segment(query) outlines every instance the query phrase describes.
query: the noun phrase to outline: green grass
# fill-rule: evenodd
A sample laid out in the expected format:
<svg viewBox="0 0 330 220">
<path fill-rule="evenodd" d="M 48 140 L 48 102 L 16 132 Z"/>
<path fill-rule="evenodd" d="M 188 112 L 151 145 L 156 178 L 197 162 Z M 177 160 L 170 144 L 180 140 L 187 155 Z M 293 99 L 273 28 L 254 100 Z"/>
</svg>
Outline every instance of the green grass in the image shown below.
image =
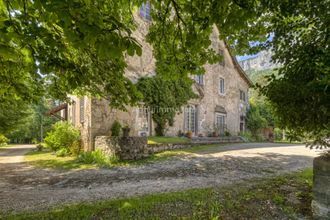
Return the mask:
<svg viewBox="0 0 330 220">
<path fill-rule="evenodd" d="M 93 164 L 85 164 L 78 161 L 76 157 L 72 156 L 61 157 L 57 157 L 54 152 L 53 152 L 45 150 L 43 151 L 32 151 L 25 155 L 25 161 L 32 165 L 43 168 L 62 169 L 68 170 L 73 169 L 87 169 L 96 168 L 97 166 Z"/>
<path fill-rule="evenodd" d="M 166 137 L 150 136 L 152 137 L 148 137 L 148 144 L 173 144 L 188 143 L 190 140 L 188 138 L 182 137 Z"/>
<path fill-rule="evenodd" d="M 307 218 L 311 217 L 310 203 L 312 198 L 311 191 L 312 171 L 309 169 L 302 172 L 282 176 L 269 179 L 259 179 L 222 188 L 216 188 L 196 189 L 180 192 L 156 194 L 132 198 L 111 200 L 89 203 L 83 203 L 59 207 L 44 212 L 34 213 L 25 213 L 16 215 L 4 216 L 7 219 L 215 219 L 290 219 L 303 216 Z M 296 198 L 299 202 L 294 202 L 292 196 Z"/>
<path fill-rule="evenodd" d="M 118 161 L 115 165 L 123 166 L 140 165 L 168 160 L 174 157 L 178 156 L 191 155 L 205 152 L 216 148 L 222 145 L 218 144 L 211 144 L 209 145 L 204 145 L 194 146 L 189 148 L 173 150 L 164 151 L 150 156 L 150 157 L 136 161 Z"/>
<path fill-rule="evenodd" d="M 39 151 L 32 151 L 25 155 L 25 161 L 31 164 L 31 165 L 43 168 L 62 169 L 68 170 L 75 169 L 89 169 L 93 168 L 102 167 L 109 168 L 119 166 L 137 166 L 147 164 L 154 163 L 167 160 L 176 156 L 182 156 L 190 154 L 201 153 L 210 150 L 214 149 L 220 145 L 218 144 L 211 145 L 207 145 L 195 146 L 190 148 L 174 150 L 166 151 L 154 154 L 147 158 L 136 161 L 122 161 L 111 158 L 104 160 L 98 155 L 90 155 L 97 152 L 84 153 L 84 157 L 92 157 L 90 158 L 79 158 L 72 156 L 59 157 L 53 152 L 47 150 Z M 90 161 L 95 160 L 95 163 Z"/>
</svg>

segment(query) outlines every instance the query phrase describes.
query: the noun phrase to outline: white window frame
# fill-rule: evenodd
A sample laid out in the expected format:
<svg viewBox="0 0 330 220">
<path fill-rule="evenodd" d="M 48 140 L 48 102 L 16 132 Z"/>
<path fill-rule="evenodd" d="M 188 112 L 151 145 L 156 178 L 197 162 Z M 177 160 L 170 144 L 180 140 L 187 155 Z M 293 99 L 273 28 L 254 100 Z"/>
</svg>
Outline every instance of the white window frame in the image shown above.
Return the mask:
<svg viewBox="0 0 330 220">
<path fill-rule="evenodd" d="M 225 86 L 225 79 L 222 77 L 220 77 L 219 82 L 219 94 L 221 95 L 225 95 L 226 91 Z M 223 82 L 223 85 L 221 85 L 221 82 Z"/>
</svg>

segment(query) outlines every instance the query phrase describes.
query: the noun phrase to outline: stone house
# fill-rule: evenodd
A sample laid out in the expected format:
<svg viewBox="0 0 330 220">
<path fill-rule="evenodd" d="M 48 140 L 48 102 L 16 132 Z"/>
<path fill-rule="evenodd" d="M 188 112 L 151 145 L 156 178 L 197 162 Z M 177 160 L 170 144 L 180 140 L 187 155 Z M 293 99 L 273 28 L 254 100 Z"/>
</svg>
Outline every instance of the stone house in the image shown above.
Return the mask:
<svg viewBox="0 0 330 220">
<path fill-rule="evenodd" d="M 241 131 L 245 131 L 245 117 L 248 106 L 248 90 L 252 83 L 240 66 L 234 56 L 232 56 L 227 46 L 223 41 L 219 40 L 219 32 L 215 26 L 211 38 L 213 50 L 220 52 L 224 57 L 223 61 L 216 64 L 205 64 L 206 74 L 194 77 L 196 82 L 192 89 L 199 95 L 199 98 L 192 100 L 176 115 L 173 126 L 167 128 L 166 135 L 171 136 L 176 136 L 179 132 L 184 133 L 191 131 L 194 136 L 207 136 L 211 134 L 215 131 L 220 135 L 224 135 L 226 131 L 233 135 L 237 135 Z M 111 126 L 116 119 L 123 125 L 127 125 L 131 128 L 130 135 L 135 136 L 145 136 L 154 135 L 154 124 L 151 119 L 151 112 L 146 109 L 137 107 L 129 106 L 126 112 L 109 107 L 109 101 L 90 97 L 81 97 L 71 96 L 72 104 L 68 104 L 67 107 L 63 113 L 70 122 L 81 130 L 83 146 L 85 150 L 94 150 L 94 140 L 96 136 L 106 135 L 110 135 Z M 152 47 L 144 40 L 150 24 L 149 6 L 145 6 L 140 9 L 140 13 L 135 16 L 137 27 L 134 36 L 142 46 L 142 56 L 127 57 L 127 62 L 128 66 L 126 70 L 125 74 L 131 81 L 136 82 L 140 77 L 151 76 L 155 75 L 155 60 L 152 54 Z"/>
</svg>

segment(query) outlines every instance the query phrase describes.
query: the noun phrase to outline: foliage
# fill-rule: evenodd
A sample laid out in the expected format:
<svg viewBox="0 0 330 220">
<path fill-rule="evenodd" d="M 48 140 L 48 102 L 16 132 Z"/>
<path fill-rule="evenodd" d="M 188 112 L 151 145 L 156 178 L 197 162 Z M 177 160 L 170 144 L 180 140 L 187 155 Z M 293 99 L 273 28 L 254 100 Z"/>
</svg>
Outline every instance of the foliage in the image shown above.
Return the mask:
<svg viewBox="0 0 330 220">
<path fill-rule="evenodd" d="M 329 90 L 330 70 L 330 49 L 329 51 L 330 40 L 328 36 L 330 35 L 329 25 L 330 19 L 328 13 L 330 9 L 330 2 L 326 0 L 319 1 L 294 1 L 295 3 L 290 5 L 293 1 L 270 3 L 269 4 L 279 4 L 279 7 L 273 8 L 273 14 L 270 20 L 271 26 L 270 28 L 275 35 L 271 44 L 274 52 L 274 60 L 282 64 L 278 71 L 278 76 L 272 75 L 269 79 L 269 83 L 261 88 L 262 93 L 269 99 L 272 105 L 280 123 L 289 129 L 294 131 L 298 136 L 306 134 L 318 142 L 316 145 L 327 146 L 328 144 L 323 140 L 330 136 L 330 94 Z"/>
<path fill-rule="evenodd" d="M 4 135 L 0 133 L 0 146 L 4 146 L 7 145 L 7 144 L 9 141 L 8 137 L 7 139 L 5 135 L 4 137 Z"/>
<path fill-rule="evenodd" d="M 111 98 L 113 106 L 123 107 L 123 103 L 128 104 L 134 101 L 137 96 L 132 83 L 122 75 L 126 66 L 125 61 L 126 52 L 130 55 L 141 54 L 141 48 L 131 34 L 134 27 L 131 13 L 132 5 L 130 1 L 110 1 L 104 0 L 91 2 L 87 1 L 59 1 L 55 2 L 35 1 L 24 1 L 16 0 L 10 1 L 0 0 L 0 14 L 1 20 L 0 29 L 1 67 L 2 71 L 0 83 L 4 85 L 6 81 L 11 82 L 5 88 L 1 87 L 1 94 L 7 99 L 11 93 L 21 98 L 25 96 L 30 99 L 34 99 L 36 94 L 41 92 L 48 87 L 48 92 L 56 98 L 65 99 L 67 94 L 71 94 L 76 90 L 80 92 L 90 92 L 97 96 Z M 106 6 L 111 3 L 111 7 Z"/>
<path fill-rule="evenodd" d="M 8 219 L 84 219 L 96 218 L 101 219 L 105 218 L 114 219 L 202 219 L 295 219 L 297 216 L 308 219 L 312 217 L 312 212 L 310 204 L 312 200 L 312 189 L 311 184 L 313 175 L 312 170 L 308 169 L 301 172 L 270 178 L 253 180 L 252 185 L 247 182 L 241 183 L 219 188 L 213 188 L 193 189 L 179 192 L 161 193 L 130 198 L 118 199 L 89 203 L 83 203 L 63 206 L 40 212 L 15 214 Z"/>
<path fill-rule="evenodd" d="M 261 128 L 263 128 L 267 126 L 267 120 L 260 115 L 260 111 L 258 107 L 259 106 L 254 106 L 251 102 L 247 115 L 246 120 L 247 124 L 247 128 L 251 131 L 253 137 L 256 138 L 258 137 L 258 132 L 259 132 Z"/>
<path fill-rule="evenodd" d="M 20 124 L 24 124 L 25 121 L 27 117 L 29 117 L 32 113 L 30 109 L 29 110 L 29 106 L 26 102 L 19 100 L 12 99 L 7 101 L 3 102 L 0 101 L 0 133 L 2 133 L 9 136 L 10 132 L 14 131 Z"/>
<path fill-rule="evenodd" d="M 46 116 L 47 111 L 48 111 L 56 104 L 52 100 L 48 99 L 42 99 L 36 104 L 30 104 L 26 106 L 26 110 L 30 113 L 22 119 L 19 123 L 15 124 L 12 130 L 8 134 L 9 139 L 10 137 L 12 143 L 32 143 L 36 144 L 42 141 L 46 134 L 51 130 L 52 126 L 58 119 L 54 118 L 55 117 Z"/>
<path fill-rule="evenodd" d="M 42 151 L 44 149 L 44 145 L 41 143 L 40 143 L 36 145 L 37 151 Z"/>
<path fill-rule="evenodd" d="M 49 132 L 44 140 L 47 147 L 51 148 L 54 152 L 55 151 L 61 150 L 61 153 L 65 152 L 63 151 L 69 152 L 72 154 L 76 154 L 78 153 L 80 148 L 79 149 L 80 138 L 80 134 L 79 130 L 74 127 L 68 122 L 56 122 L 58 123 L 54 124 L 53 129 Z"/>
<path fill-rule="evenodd" d="M 120 136 L 121 128 L 122 127 L 120 123 L 116 120 L 112 125 L 111 130 L 111 136 L 117 137 Z"/>
<path fill-rule="evenodd" d="M 68 148 L 60 148 L 60 149 L 56 151 L 56 156 L 59 157 L 64 157 L 69 155 L 70 154 L 70 150 L 69 152 Z"/>
<path fill-rule="evenodd" d="M 85 164 L 95 164 L 101 167 L 110 167 L 112 166 L 120 160 L 115 156 L 110 157 L 105 155 L 102 151 L 98 150 L 95 151 L 87 152 L 80 153 L 78 157 L 78 161 Z"/>
<path fill-rule="evenodd" d="M 182 106 L 186 104 L 190 99 L 198 97 L 193 91 L 192 88 L 193 81 L 188 78 L 173 79 L 167 78 L 160 74 L 153 77 L 141 78 L 138 83 L 137 86 L 139 90 L 143 95 L 143 102 L 149 111 L 151 111 L 152 118 L 156 124 L 155 131 L 157 136 L 164 136 L 165 129 L 167 125 L 172 126 L 174 122 L 174 118 L 177 113 L 181 111 Z"/>
</svg>

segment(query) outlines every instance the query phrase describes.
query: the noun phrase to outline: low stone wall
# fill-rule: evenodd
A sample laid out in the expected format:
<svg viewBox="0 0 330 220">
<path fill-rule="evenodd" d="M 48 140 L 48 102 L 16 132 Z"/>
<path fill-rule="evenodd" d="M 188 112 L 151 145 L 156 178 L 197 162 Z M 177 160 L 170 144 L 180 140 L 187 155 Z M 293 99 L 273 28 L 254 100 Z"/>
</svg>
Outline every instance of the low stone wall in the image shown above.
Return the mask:
<svg viewBox="0 0 330 220">
<path fill-rule="evenodd" d="M 188 143 L 182 143 L 180 144 L 150 144 L 148 145 L 148 149 L 153 153 L 157 153 L 165 151 L 170 150 L 180 149 L 189 148 L 198 144 Z M 199 143 L 198 145 L 200 145 Z"/>
<path fill-rule="evenodd" d="M 312 202 L 312 206 L 314 219 L 330 219 L 330 157 L 321 156 L 314 159 L 313 166 L 314 175 L 313 182 L 313 191 L 314 199 Z"/>
<path fill-rule="evenodd" d="M 225 143 L 244 142 L 239 138 L 228 137 L 224 138 L 205 138 L 191 141 L 187 143 L 169 144 L 147 144 L 147 137 L 120 137 L 100 136 L 95 137 L 95 150 L 100 150 L 109 156 L 116 156 L 123 160 L 136 160 L 145 158 L 157 153 L 170 150 L 189 148 L 195 146 L 213 144 L 221 143 Z"/>
<path fill-rule="evenodd" d="M 97 136 L 95 139 L 95 150 L 100 150 L 104 153 L 109 156 L 116 156 L 120 158 L 122 160 L 136 160 L 144 158 L 149 156 L 153 153 L 151 152 L 147 145 L 147 137 L 120 137 L 101 136 Z"/>
</svg>

